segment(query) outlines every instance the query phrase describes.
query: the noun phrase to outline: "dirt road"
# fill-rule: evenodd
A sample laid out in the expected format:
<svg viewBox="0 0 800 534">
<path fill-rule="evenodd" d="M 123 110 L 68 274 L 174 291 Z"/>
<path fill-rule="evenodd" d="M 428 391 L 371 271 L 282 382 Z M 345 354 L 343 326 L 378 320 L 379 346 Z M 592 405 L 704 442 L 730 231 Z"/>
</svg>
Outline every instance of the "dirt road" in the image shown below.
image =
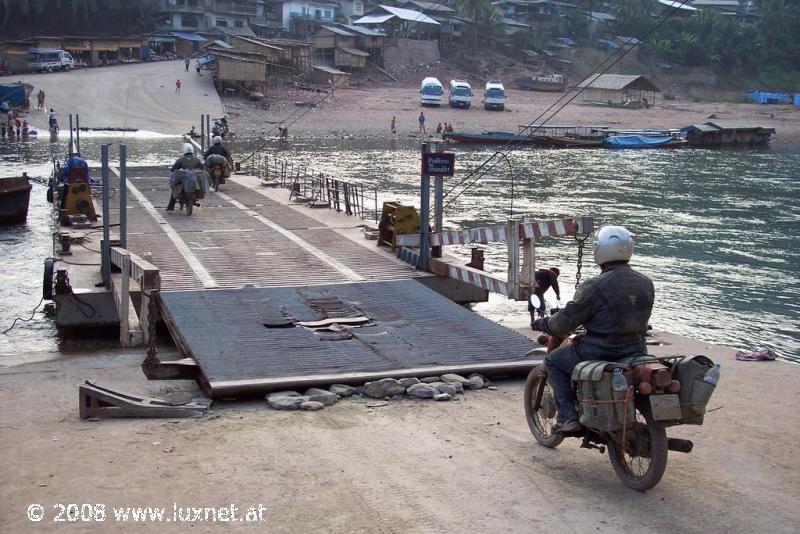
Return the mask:
<svg viewBox="0 0 800 534">
<path fill-rule="evenodd" d="M 800 498 L 800 451 L 796 414 L 799 366 L 781 362 L 759 363 L 734 362 L 731 351 L 666 335 L 658 353 L 706 353 L 723 364 L 722 382 L 704 426 L 673 429 L 670 434 L 695 440 L 695 451 L 687 455 L 672 452 L 664 481 L 645 495 L 626 490 L 616 479 L 606 455 L 578 448 L 577 440 L 569 440 L 553 451 L 535 445 L 524 420 L 520 380 L 500 382 L 498 391 L 467 392 L 458 402 L 402 401 L 371 409 L 365 400 L 344 400 L 318 413 L 278 412 L 267 409 L 262 401 L 227 403 L 215 406 L 211 415 L 199 420 L 78 420 L 77 385 L 87 377 L 120 390 L 158 395 L 174 390 L 195 388 L 190 382 L 146 382 L 138 365 L 143 357 L 138 351 L 66 357 L 62 360 L 0 369 L 0 457 L 4 471 L 0 485 L 0 532 L 61 532 L 65 525 L 53 522 L 55 503 L 106 504 L 108 512 L 105 523 L 79 522 L 68 525 L 70 532 L 131 531 L 133 526 L 116 523 L 110 507 L 141 506 L 248 507 L 264 504 L 266 521 L 256 529 L 272 532 L 441 532 L 450 531 L 499 532 L 794 532 Z M 45 520 L 34 525 L 26 517 L 26 508 L 34 502 L 45 506 Z M 230 524 L 193 523 L 195 531 L 230 529 Z M 158 524 L 157 532 L 183 532 L 187 525 Z M 233 531 L 253 531 L 253 524 L 241 523 Z"/>
<path fill-rule="evenodd" d="M 193 69 L 185 73 L 183 60 L 125 65 L 43 74 L 33 74 L 0 78 L 0 82 L 22 80 L 34 86 L 29 119 L 36 128 L 47 130 L 47 114 L 36 110 L 36 94 L 40 88 L 46 92 L 46 108 L 55 108 L 62 128 L 66 128 L 69 113 L 80 114 L 81 127 L 127 127 L 167 134 L 185 133 L 195 124 L 199 132 L 199 116 L 205 112 L 217 118 L 222 115 L 221 103 L 208 73 L 198 76 Z M 182 81 L 180 94 L 175 92 L 177 79 Z"/>
</svg>

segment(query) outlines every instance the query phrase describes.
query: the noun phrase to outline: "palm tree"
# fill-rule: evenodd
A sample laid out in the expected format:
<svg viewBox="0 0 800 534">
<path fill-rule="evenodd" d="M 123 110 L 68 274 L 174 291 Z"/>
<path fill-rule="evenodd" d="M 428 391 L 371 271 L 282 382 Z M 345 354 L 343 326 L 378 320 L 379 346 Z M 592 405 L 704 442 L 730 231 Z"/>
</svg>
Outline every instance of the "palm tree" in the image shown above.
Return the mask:
<svg viewBox="0 0 800 534">
<path fill-rule="evenodd" d="M 499 23 L 501 17 L 495 6 L 491 4 L 490 0 L 456 0 L 456 4 L 463 15 L 472 21 L 474 33 L 474 47 L 478 46 L 480 32 L 487 29 L 493 24 Z"/>
</svg>

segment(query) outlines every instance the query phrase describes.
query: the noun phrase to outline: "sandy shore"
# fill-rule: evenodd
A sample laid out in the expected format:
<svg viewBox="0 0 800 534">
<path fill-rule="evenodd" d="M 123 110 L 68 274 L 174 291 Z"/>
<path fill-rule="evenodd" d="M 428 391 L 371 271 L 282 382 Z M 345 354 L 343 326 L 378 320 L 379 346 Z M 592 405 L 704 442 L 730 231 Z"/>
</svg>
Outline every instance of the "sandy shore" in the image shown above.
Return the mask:
<svg viewBox="0 0 800 534">
<path fill-rule="evenodd" d="M 0 77 L 0 82 L 22 80 L 34 86 L 28 119 L 36 128 L 47 131 L 47 114 L 36 110 L 36 94 L 40 88 L 46 92 L 46 108 L 55 108 L 61 128 L 67 130 L 69 114 L 79 114 L 82 127 L 125 127 L 172 135 L 185 133 L 195 124 L 199 132 L 199 118 L 204 112 L 218 118 L 222 113 L 220 101 L 209 75 L 197 76 L 193 70 L 185 72 L 182 60 L 106 67 L 45 74 L 27 74 L 23 76 Z M 175 91 L 178 78 L 183 83 L 179 94 Z"/>
<path fill-rule="evenodd" d="M 526 532 L 795 532 L 800 493 L 800 449 L 795 412 L 799 395 L 795 386 L 800 367 L 784 362 L 755 363 L 735 362 L 732 349 L 710 346 L 669 335 L 659 336 L 665 344 L 651 351 L 660 354 L 705 353 L 722 363 L 723 376 L 704 426 L 670 429 L 669 435 L 695 440 L 692 454 L 671 453 L 665 479 L 646 495 L 628 490 L 617 480 L 606 455 L 578 448 L 578 440 L 568 440 L 553 451 L 536 445 L 525 423 L 521 380 L 500 381 L 498 391 L 467 392 L 457 403 L 406 400 L 371 409 L 366 400 L 344 400 L 320 412 L 276 412 L 258 401 L 215 404 L 210 415 L 198 420 L 78 420 L 78 386 L 85 378 L 122 391 L 159 396 L 177 390 L 197 391 L 193 382 L 147 382 L 140 369 L 141 351 L 69 356 L 59 360 L 0 369 L 0 456 L 4 468 L 0 489 L 0 532 L 57 532 L 65 526 L 53 520 L 57 503 L 105 504 L 108 514 L 104 523 L 80 522 L 68 525 L 75 532 L 130 531 L 133 527 L 115 522 L 111 507 L 142 506 L 248 507 L 265 504 L 268 532 L 443 532 L 452 530 Z M 28 505 L 43 504 L 46 518 L 35 525 L 25 517 Z M 158 524 L 158 532 L 186 532 L 186 524 Z M 233 526 L 193 523 L 198 532 Z"/>
<path fill-rule="evenodd" d="M 418 86 L 407 85 L 337 90 L 333 96 L 310 110 L 295 105 L 295 101 L 319 101 L 323 95 L 301 91 L 277 90 L 267 94 L 271 97 L 264 100 L 270 104 L 269 110 L 257 109 L 254 103 L 241 98 L 224 98 L 223 103 L 235 133 L 249 135 L 275 134 L 278 123 L 297 121 L 289 126 L 291 135 L 301 137 L 340 136 L 371 137 L 419 137 L 418 115 L 424 109 L 428 133 L 433 133 L 440 122 L 450 122 L 455 130 L 478 131 L 516 131 L 519 125 L 531 123 L 541 115 L 546 118 L 553 112 L 545 113 L 563 94 L 509 90 L 506 112 L 484 111 L 478 90 L 471 110 L 453 109 L 446 105 L 439 108 L 421 108 L 418 99 Z M 778 129 L 773 145 L 800 145 L 800 109 L 789 106 L 762 106 L 753 104 L 693 102 L 682 100 L 658 100 L 654 107 L 644 110 L 615 109 L 581 104 L 577 101 L 567 106 L 547 122 L 551 124 L 604 125 L 613 127 L 678 128 L 691 124 L 707 122 L 713 113 L 720 122 L 755 124 Z M 392 135 L 390 129 L 391 116 L 397 116 L 396 134 Z"/>
</svg>

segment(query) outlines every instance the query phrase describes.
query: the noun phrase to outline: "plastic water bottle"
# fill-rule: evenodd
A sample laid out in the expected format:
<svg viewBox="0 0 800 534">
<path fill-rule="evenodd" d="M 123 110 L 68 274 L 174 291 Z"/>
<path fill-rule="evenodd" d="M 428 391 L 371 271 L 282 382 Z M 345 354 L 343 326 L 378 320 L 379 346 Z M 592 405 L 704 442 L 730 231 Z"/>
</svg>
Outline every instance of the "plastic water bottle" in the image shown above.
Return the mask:
<svg viewBox="0 0 800 534">
<path fill-rule="evenodd" d="M 621 392 L 625 392 L 628 388 L 628 384 L 627 380 L 623 374 L 623 370 L 620 368 L 616 368 L 613 370 L 612 383 L 612 387 L 614 391 Z"/>
<path fill-rule="evenodd" d="M 710 384 L 715 385 L 718 383 L 720 375 L 720 364 L 716 364 L 706 372 L 703 378 L 703 381 Z"/>
</svg>

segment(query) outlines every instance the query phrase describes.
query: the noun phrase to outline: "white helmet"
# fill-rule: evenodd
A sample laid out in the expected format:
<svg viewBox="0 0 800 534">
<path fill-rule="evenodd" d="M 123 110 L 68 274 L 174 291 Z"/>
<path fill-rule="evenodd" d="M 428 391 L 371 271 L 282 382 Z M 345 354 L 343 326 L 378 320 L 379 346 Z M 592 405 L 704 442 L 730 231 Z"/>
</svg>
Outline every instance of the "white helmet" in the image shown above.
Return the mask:
<svg viewBox="0 0 800 534">
<path fill-rule="evenodd" d="M 185 143 L 182 148 L 182 155 L 185 155 L 194 154 L 194 149 L 191 143 Z"/>
<path fill-rule="evenodd" d="M 594 260 L 597 265 L 601 266 L 606 263 L 616 261 L 629 261 L 632 257 L 634 245 L 633 236 L 626 228 L 619 226 L 602 226 L 597 234 L 594 244 Z"/>
<path fill-rule="evenodd" d="M 222 138 L 219 136 L 215 136 L 213 139 L 213 145 L 222 144 Z"/>
</svg>

